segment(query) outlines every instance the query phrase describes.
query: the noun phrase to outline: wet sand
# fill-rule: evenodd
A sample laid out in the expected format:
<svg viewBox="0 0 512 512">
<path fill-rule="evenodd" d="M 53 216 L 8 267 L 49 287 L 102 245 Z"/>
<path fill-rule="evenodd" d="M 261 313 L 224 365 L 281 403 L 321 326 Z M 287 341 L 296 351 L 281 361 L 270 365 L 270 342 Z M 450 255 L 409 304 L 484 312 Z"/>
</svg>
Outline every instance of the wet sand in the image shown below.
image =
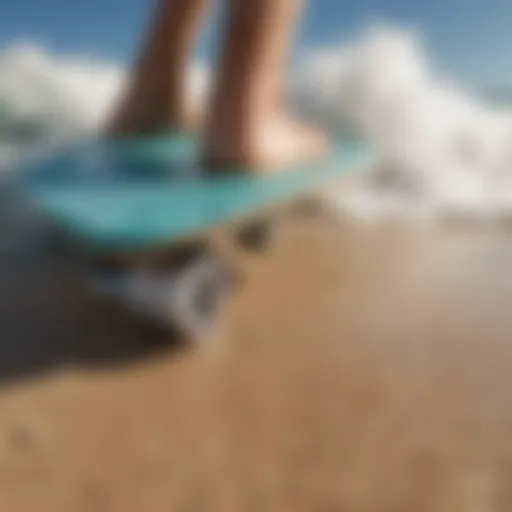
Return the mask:
<svg viewBox="0 0 512 512">
<path fill-rule="evenodd" d="M 188 349 L 128 320 L 118 311 L 106 310 L 79 294 L 65 267 L 40 254 L 39 241 L 12 244 L 6 236 L 0 255 L 0 510 L 8 512 L 133 511 L 319 511 L 440 512 L 507 511 L 512 509 L 512 318 L 509 310 L 512 298 L 512 239 L 506 233 L 435 230 L 388 231 L 381 229 L 353 229 L 320 219 L 295 223 L 285 231 L 278 247 L 262 260 L 243 260 L 247 276 L 217 337 L 208 344 Z"/>
</svg>

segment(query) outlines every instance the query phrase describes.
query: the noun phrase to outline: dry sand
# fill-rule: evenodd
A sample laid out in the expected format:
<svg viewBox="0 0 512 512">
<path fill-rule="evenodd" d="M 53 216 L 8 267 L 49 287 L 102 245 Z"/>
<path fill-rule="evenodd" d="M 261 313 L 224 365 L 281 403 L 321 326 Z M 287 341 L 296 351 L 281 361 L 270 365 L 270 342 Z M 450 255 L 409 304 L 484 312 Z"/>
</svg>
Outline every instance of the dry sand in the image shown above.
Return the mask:
<svg viewBox="0 0 512 512">
<path fill-rule="evenodd" d="M 439 512 L 512 511 L 512 316 L 509 310 L 512 297 L 512 240 L 507 234 L 432 230 L 397 232 L 344 228 L 321 219 L 290 226 L 275 251 L 258 261 L 245 261 L 246 280 L 236 297 L 221 333 L 208 344 L 187 349 L 148 331 L 117 312 L 101 308 L 75 291 L 65 267 L 40 256 L 41 249 L 29 232 L 24 244 L 4 237 L 0 260 L 0 512 L 320 511 Z"/>
</svg>

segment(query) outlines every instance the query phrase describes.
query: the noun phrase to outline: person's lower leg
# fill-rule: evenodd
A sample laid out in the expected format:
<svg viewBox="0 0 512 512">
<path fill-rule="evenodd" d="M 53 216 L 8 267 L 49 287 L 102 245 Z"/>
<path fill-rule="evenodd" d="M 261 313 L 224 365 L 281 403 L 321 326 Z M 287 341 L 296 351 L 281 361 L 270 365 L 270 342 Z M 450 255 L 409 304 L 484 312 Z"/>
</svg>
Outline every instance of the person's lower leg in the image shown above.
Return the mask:
<svg viewBox="0 0 512 512">
<path fill-rule="evenodd" d="M 284 68 L 288 44 L 301 2 L 297 0 L 230 0 L 227 32 L 219 65 L 218 76 L 213 92 L 204 141 L 204 159 L 212 166 L 254 165 L 267 168 L 283 166 L 294 161 L 316 156 L 323 151 L 323 139 L 319 134 L 292 121 L 284 114 L 281 102 Z"/>
<path fill-rule="evenodd" d="M 205 8 L 205 0 L 160 0 L 154 18 L 146 37 L 146 42 L 131 77 L 131 81 L 107 129 L 110 134 L 135 134 L 179 130 L 190 122 L 190 106 L 187 95 L 187 77 L 188 61 Z"/>
</svg>

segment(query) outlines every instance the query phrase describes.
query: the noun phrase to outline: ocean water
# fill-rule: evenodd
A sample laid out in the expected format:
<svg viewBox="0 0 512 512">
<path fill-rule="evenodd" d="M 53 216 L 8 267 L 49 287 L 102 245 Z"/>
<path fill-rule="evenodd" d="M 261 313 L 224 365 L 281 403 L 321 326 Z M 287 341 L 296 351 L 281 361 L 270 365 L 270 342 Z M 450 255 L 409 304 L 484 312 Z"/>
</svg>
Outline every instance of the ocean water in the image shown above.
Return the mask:
<svg viewBox="0 0 512 512">
<path fill-rule="evenodd" d="M 378 164 L 361 175 L 352 188 L 329 196 L 333 205 L 339 212 L 364 221 L 387 218 L 428 220 L 455 217 L 492 221 L 512 217 L 512 112 L 508 95 L 502 91 L 492 99 L 483 99 L 462 84 L 455 84 L 438 73 L 421 40 L 414 32 L 395 28 L 370 27 L 349 44 L 311 49 L 294 71 L 290 81 L 290 93 L 296 109 L 331 132 L 365 137 L 378 154 Z M 60 58 L 34 43 L 6 47 L 0 54 L 0 168 L 9 169 L 22 159 L 71 140 L 98 133 L 125 82 L 125 71 L 116 65 L 87 58 Z M 208 89 L 208 71 L 199 64 L 193 64 L 189 78 L 190 100 L 200 105 Z"/>
</svg>

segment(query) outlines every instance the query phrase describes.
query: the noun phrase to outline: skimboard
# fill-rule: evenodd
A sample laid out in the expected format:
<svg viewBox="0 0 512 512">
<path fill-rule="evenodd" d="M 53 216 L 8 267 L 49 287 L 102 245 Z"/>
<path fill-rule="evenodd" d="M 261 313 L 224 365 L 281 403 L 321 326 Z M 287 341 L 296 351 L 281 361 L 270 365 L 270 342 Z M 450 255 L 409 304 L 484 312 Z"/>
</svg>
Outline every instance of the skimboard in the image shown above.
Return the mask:
<svg viewBox="0 0 512 512">
<path fill-rule="evenodd" d="M 334 143 L 330 152 L 316 162 L 298 165 L 276 173 L 260 174 L 246 172 L 242 169 L 227 169 L 223 172 L 213 174 L 200 163 L 195 139 L 188 136 L 159 137 L 118 140 L 91 140 L 77 144 L 29 165 L 18 174 L 22 188 L 31 201 L 54 226 L 60 237 L 80 247 L 96 261 L 104 263 L 101 274 L 102 288 L 126 299 L 139 310 L 151 311 L 161 319 L 184 322 L 191 326 L 188 330 L 204 331 L 207 321 L 198 328 L 199 317 L 214 317 L 225 274 L 221 258 L 212 257 L 212 251 L 202 249 L 213 230 L 224 229 L 237 234 L 239 242 L 248 248 L 260 248 L 268 243 L 273 231 L 270 212 L 299 198 L 304 197 L 368 163 L 371 157 L 367 147 L 358 141 L 350 140 Z M 164 254 L 172 264 L 165 269 L 165 276 L 141 261 L 163 261 L 143 256 Z M 114 262 L 134 262 L 128 270 Z M 190 310 L 202 310 L 193 319 Z"/>
</svg>

